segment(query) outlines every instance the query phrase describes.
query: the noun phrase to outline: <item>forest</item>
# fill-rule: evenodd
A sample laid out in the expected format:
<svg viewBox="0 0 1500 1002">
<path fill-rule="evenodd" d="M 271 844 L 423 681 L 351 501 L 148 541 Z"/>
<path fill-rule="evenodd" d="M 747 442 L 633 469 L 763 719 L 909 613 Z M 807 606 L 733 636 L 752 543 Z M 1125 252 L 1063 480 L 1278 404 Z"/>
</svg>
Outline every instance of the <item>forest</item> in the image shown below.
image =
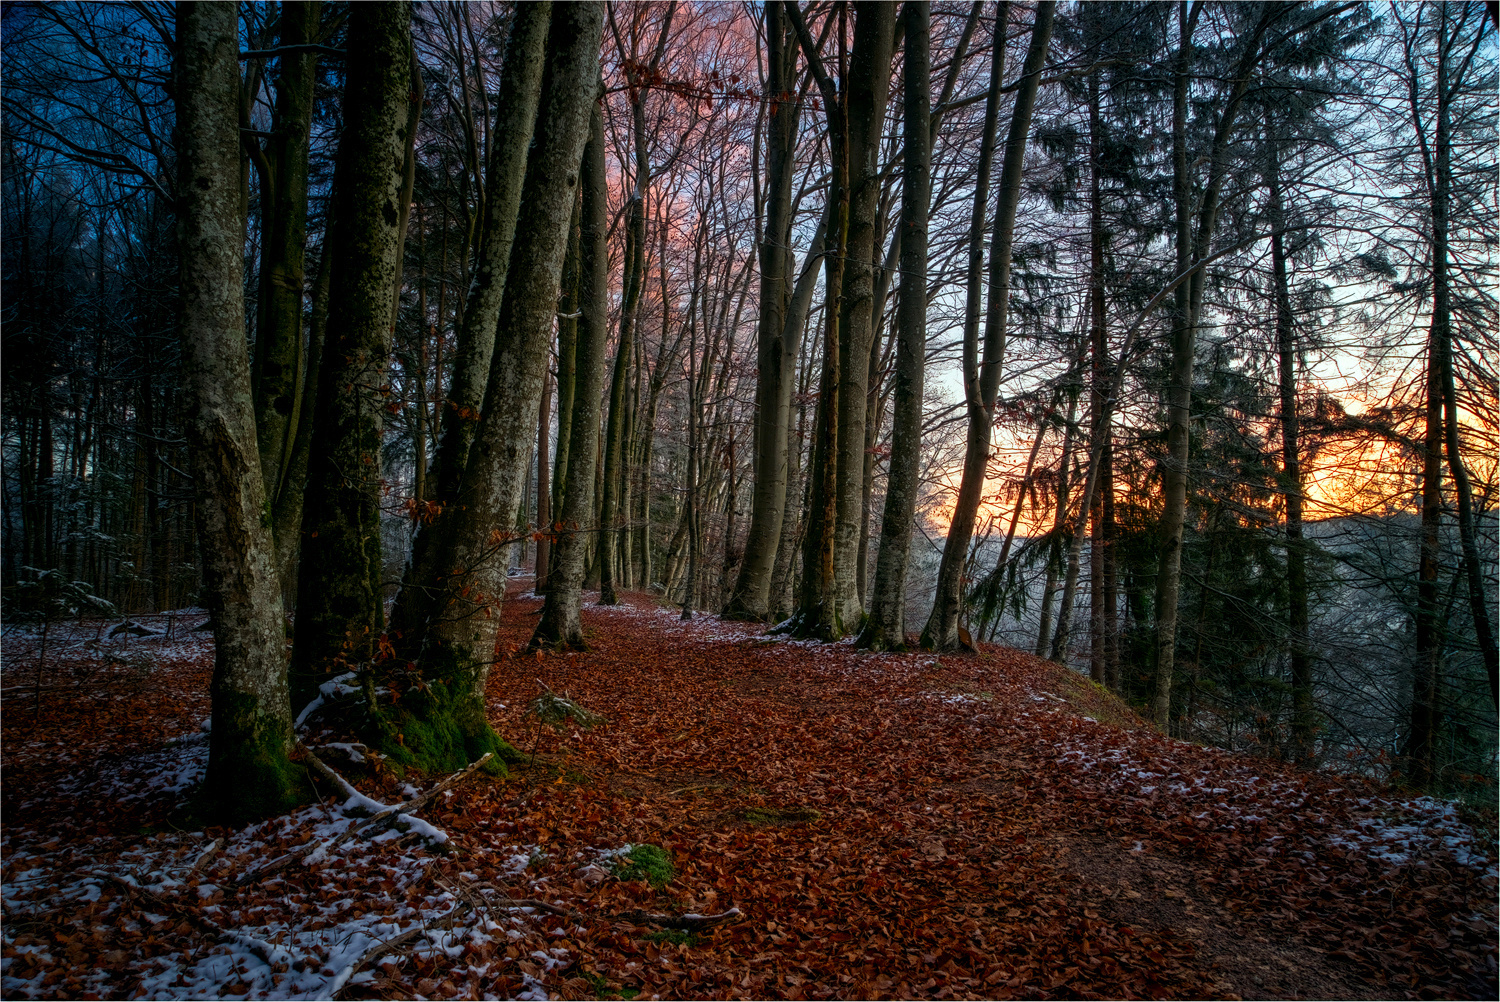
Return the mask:
<svg viewBox="0 0 1500 1002">
<path fill-rule="evenodd" d="M 606 857 L 565 877 L 657 937 L 650 960 L 722 951 L 661 982 L 607 964 L 597 936 L 513 970 L 443 981 L 435 886 L 489 923 L 503 905 L 584 935 L 586 907 L 535 891 L 485 898 L 478 863 L 422 888 L 402 943 L 371 931 L 316 984 L 276 937 L 206 908 L 181 921 L 253 965 L 179 980 L 63 980 L 13 917 L 43 914 L 23 886 L 62 817 L 27 776 L 63 776 L 91 740 L 101 756 L 184 755 L 200 773 L 175 785 L 156 758 L 92 790 L 139 824 L 218 838 L 185 877 L 104 877 L 77 894 L 144 917 L 188 909 L 170 895 L 238 859 L 232 900 L 399 820 L 402 846 L 451 842 L 416 810 L 474 801 L 442 817 L 458 839 L 504 816 L 543 874 L 556 833 L 609 829 L 600 762 L 676 762 L 677 789 L 627 790 L 635 798 L 770 797 L 734 811 L 747 845 L 831 825 L 830 805 L 788 807 L 742 742 L 808 741 L 807 776 L 905 775 L 901 760 L 972 753 L 950 733 L 880 724 L 913 699 L 1005 731 L 1020 802 L 1085 802 L 1092 830 L 1127 847 L 1172 817 L 1204 817 L 1080 775 L 1106 760 L 1225 795 L 1231 761 L 1281 778 L 1254 810 L 1279 816 L 1293 786 L 1361 832 L 1380 796 L 1424 822 L 1447 866 L 1402 885 L 1455 932 L 1330 931 L 1348 968 L 1316 991 L 1406 990 L 1478 998 L 1493 990 L 1500 537 L 1500 398 L 1497 394 L 1499 13 L 1480 2 L 583 1 L 138 3 L 8 3 L 3 7 L 3 394 L 0 405 L 7 786 L 5 988 L 26 995 L 324 997 L 386 983 L 393 997 L 538 997 L 664 991 L 675 997 L 1222 997 L 1274 991 L 1263 982 L 1160 974 L 1194 952 L 1127 936 L 1109 970 L 1065 958 L 1103 937 L 1082 917 L 1024 966 L 934 981 L 943 959 L 778 967 L 775 980 L 734 981 L 748 926 L 728 889 L 666 904 Z M 1297 912 L 1318 897 L 1202 848 L 1218 879 Z M 1132 735 L 1104 751 L 1030 720 L 1049 704 Z M 348 811 L 348 830 L 270 836 L 332 790 Z M 786 952 L 787 912 L 756 916 L 761 956 Z M 916 835 L 905 856 L 957 867 L 958 850 Z M 708 843 L 667 821 L 682 861 Z M 838 772 L 857 733 L 869 764 Z"/>
</svg>

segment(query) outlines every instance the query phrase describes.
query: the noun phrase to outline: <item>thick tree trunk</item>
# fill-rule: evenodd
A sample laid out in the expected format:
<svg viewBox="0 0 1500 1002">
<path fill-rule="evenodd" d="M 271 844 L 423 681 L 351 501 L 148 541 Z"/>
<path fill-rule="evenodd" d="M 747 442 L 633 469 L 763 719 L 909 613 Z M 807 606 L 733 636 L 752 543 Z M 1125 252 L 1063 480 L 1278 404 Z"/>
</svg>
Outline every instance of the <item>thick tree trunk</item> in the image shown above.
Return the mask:
<svg viewBox="0 0 1500 1002">
<path fill-rule="evenodd" d="M 216 650 L 211 692 L 213 723 L 205 793 L 214 810 L 232 821 L 279 810 L 294 800 L 294 777 L 287 756 L 293 735 L 286 676 L 285 629 L 271 530 L 263 520 L 267 495 L 259 461 L 244 328 L 242 223 L 238 186 L 238 38 L 233 5 L 187 3 L 179 9 L 176 98 L 180 142 L 178 235 L 181 267 L 181 320 L 186 427 L 197 496 L 196 512 L 206 601 L 214 627 Z"/>
<path fill-rule="evenodd" d="M 417 583 L 433 588 L 438 602 L 423 625 L 420 664 L 426 678 L 446 681 L 455 705 L 463 708 L 459 725 L 469 745 L 492 738 L 484 721 L 483 686 L 495 652 L 499 605 L 503 602 L 512 523 L 528 473 L 529 442 L 535 428 L 582 153 L 591 108 L 596 101 L 603 3 L 579 3 L 556 6 L 549 31 L 545 77 L 516 230 L 528 236 L 513 247 L 481 420 L 472 444 L 454 518 L 442 519 L 436 567 L 451 571 Z"/>
<path fill-rule="evenodd" d="M 582 201 L 578 216 L 582 232 L 577 236 L 579 287 L 575 297 L 577 320 L 574 405 L 569 425 L 568 466 L 559 517 L 561 527 L 552 554 L 552 571 L 541 618 L 531 642 L 532 647 L 566 647 L 581 651 L 586 647 L 579 614 L 589 531 L 595 526 L 594 493 L 600 429 L 600 403 L 607 350 L 608 308 L 607 188 L 602 110 L 596 102 L 591 115 L 589 139 L 581 160 Z"/>
<path fill-rule="evenodd" d="M 838 324 L 839 346 L 838 434 L 835 457 L 837 490 L 833 563 L 835 597 L 840 632 L 859 630 L 863 616 L 858 579 L 860 531 L 863 511 L 867 405 L 870 357 L 874 332 L 876 218 L 883 177 L 879 157 L 892 64 L 896 5 L 890 2 L 857 5 L 848 79 L 840 89 L 846 96 L 848 218 Z"/>
<path fill-rule="evenodd" d="M 754 437 L 754 482 L 751 520 L 739 575 L 725 612 L 726 617 L 763 621 L 768 613 L 772 571 L 786 507 L 788 465 L 786 451 L 791 395 L 800 344 L 801 327 L 794 328 L 797 337 L 787 340 L 793 257 L 790 249 L 796 142 L 800 102 L 795 98 L 797 45 L 781 2 L 765 4 L 765 29 L 768 46 L 768 72 L 766 86 L 770 104 L 766 165 L 766 221 L 760 248 L 760 309 L 757 355 L 756 411 Z"/>
<path fill-rule="evenodd" d="M 371 659 L 382 627 L 380 504 L 384 385 L 392 335 L 391 308 L 400 265 L 400 192 L 410 121 L 411 51 L 410 4 L 404 2 L 358 6 L 349 13 L 349 50 L 344 107 L 345 128 L 340 140 L 334 192 L 330 310 L 316 402 L 299 571 L 297 630 L 291 677 L 294 700 L 312 698 L 320 681 L 338 666 L 360 667 Z"/>
<path fill-rule="evenodd" d="M 904 7 L 905 28 L 902 204 L 897 238 L 901 241 L 899 302 L 897 317 L 897 347 L 890 466 L 870 614 L 858 641 L 859 646 L 880 649 L 897 649 L 905 647 L 905 582 L 916 503 L 920 489 L 921 429 L 926 339 L 928 214 L 931 193 L 929 3 L 909 0 Z"/>
</svg>

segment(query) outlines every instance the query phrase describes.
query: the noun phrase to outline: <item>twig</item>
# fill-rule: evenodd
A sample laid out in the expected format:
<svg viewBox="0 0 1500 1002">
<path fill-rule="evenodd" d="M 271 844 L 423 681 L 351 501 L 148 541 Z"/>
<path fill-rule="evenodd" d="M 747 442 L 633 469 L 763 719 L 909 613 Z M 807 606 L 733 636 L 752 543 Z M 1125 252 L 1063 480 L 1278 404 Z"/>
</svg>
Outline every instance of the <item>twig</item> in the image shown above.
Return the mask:
<svg viewBox="0 0 1500 1002">
<path fill-rule="evenodd" d="M 460 902 L 447 912 L 386 940 L 369 949 L 356 960 L 341 970 L 328 985 L 327 996 L 332 999 L 360 969 L 395 949 L 415 941 L 446 920 L 451 919 L 458 911 L 472 909 L 468 902 Z"/>
<path fill-rule="evenodd" d="M 130 897 L 143 897 L 162 910 L 178 914 L 204 931 L 217 937 L 230 940 L 252 951 L 274 969 L 279 966 L 290 966 L 290 954 L 283 948 L 238 931 L 224 928 L 193 909 L 167 899 L 139 885 L 130 878 L 104 871 L 93 871 L 92 875 L 118 884 Z"/>
<path fill-rule="evenodd" d="M 188 880 L 193 879 L 211 858 L 222 849 L 226 841 L 222 836 L 214 840 L 210 845 L 199 857 L 194 864 L 188 875 Z"/>
</svg>

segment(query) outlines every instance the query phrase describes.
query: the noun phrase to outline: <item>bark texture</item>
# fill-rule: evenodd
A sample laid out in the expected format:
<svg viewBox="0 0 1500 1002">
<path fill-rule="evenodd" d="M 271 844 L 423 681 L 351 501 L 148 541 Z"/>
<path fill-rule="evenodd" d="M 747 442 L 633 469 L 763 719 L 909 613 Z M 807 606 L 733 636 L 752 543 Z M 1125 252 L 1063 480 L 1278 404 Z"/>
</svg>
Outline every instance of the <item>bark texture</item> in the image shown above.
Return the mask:
<svg viewBox="0 0 1500 1002">
<path fill-rule="evenodd" d="M 349 15 L 349 47 L 344 113 L 334 185 L 330 308 L 317 397 L 299 568 L 297 639 L 293 657 L 292 689 L 295 699 L 310 698 L 325 675 L 343 665 L 358 666 L 369 661 L 382 628 L 380 505 L 382 490 L 381 450 L 387 364 L 392 335 L 391 310 L 401 259 L 399 198 L 404 180 L 408 132 L 417 125 L 411 118 L 411 4 L 394 2 L 354 6 Z"/>
<path fill-rule="evenodd" d="M 594 488 L 600 433 L 600 406 L 607 349 L 608 317 L 608 217 L 602 110 L 596 102 L 590 120 L 589 140 L 582 157 L 581 233 L 575 243 L 578 249 L 578 308 L 575 377 L 565 482 L 558 519 L 561 527 L 553 548 L 551 578 L 538 627 L 530 643 L 534 647 L 566 647 L 580 651 L 586 648 L 580 617 L 581 594 L 590 532 L 595 526 Z"/>
<path fill-rule="evenodd" d="M 758 337 L 753 491 L 751 520 L 739 575 L 725 613 L 732 618 L 763 620 L 768 614 L 772 571 L 786 508 L 788 464 L 786 451 L 792 390 L 800 344 L 801 327 L 788 331 L 787 317 L 791 294 L 793 259 L 791 248 L 792 197 L 799 104 L 795 91 L 796 42 L 781 4 L 767 3 L 764 21 L 768 47 L 767 95 L 770 103 L 766 163 L 766 219 L 760 251 L 760 311 Z"/>
<path fill-rule="evenodd" d="M 417 660 L 426 676 L 451 679 L 456 698 L 473 699 L 479 706 L 481 723 L 483 684 L 494 656 L 499 604 L 503 601 L 513 521 L 527 477 L 530 442 L 535 429 L 547 356 L 590 110 L 596 101 L 603 4 L 581 3 L 556 7 L 547 44 L 547 67 L 516 230 L 528 236 L 513 248 L 480 425 L 472 444 L 455 511 L 439 523 L 435 577 L 420 582 L 435 599 L 431 613 L 418 626 Z"/>
<path fill-rule="evenodd" d="M 880 148 L 892 65 L 896 7 L 894 3 L 857 4 L 849 76 L 842 90 L 848 95 L 844 126 L 847 130 L 848 218 L 839 312 L 838 433 L 836 453 L 837 503 L 834 536 L 833 570 L 837 613 L 843 631 L 858 630 L 863 616 L 858 579 L 860 534 L 864 502 L 866 429 L 870 360 L 874 335 L 876 226 L 882 179 Z"/>
<path fill-rule="evenodd" d="M 928 220 L 931 191 L 930 99 L 930 4 L 909 0 L 903 8 L 905 36 L 902 205 L 899 224 L 900 274 L 891 458 L 870 614 L 857 644 L 878 650 L 905 647 L 905 582 L 919 482 L 926 337 Z"/>
<path fill-rule="evenodd" d="M 177 116 L 180 136 L 178 235 L 181 267 L 183 378 L 187 432 L 197 495 L 196 511 L 206 602 L 213 622 L 216 645 L 206 797 L 214 810 L 232 820 L 279 810 L 295 797 L 292 771 L 287 758 L 293 730 L 286 675 L 284 618 L 257 444 L 244 329 L 242 220 L 239 195 L 238 42 L 233 5 L 185 3 L 178 12 Z"/>
</svg>

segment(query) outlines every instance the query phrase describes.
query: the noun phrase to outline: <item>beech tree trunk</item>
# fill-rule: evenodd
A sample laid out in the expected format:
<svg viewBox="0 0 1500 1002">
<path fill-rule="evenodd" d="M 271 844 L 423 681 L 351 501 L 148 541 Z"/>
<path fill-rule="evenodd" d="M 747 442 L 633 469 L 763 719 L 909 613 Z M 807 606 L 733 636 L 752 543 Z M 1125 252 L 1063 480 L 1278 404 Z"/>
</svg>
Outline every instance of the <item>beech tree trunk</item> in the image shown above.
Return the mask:
<svg viewBox="0 0 1500 1002">
<path fill-rule="evenodd" d="M 927 283 L 927 229 L 931 190 L 930 94 L 930 5 L 924 0 L 908 0 L 903 9 L 905 34 L 902 204 L 897 238 L 901 242 L 893 421 L 890 466 L 869 617 L 857 645 L 875 649 L 905 648 L 905 583 L 919 483 L 926 335 Z"/>
<path fill-rule="evenodd" d="M 840 313 L 849 213 L 849 180 L 848 143 L 844 120 L 843 96 L 822 65 L 821 55 L 794 0 L 788 0 L 786 10 L 797 32 L 799 43 L 824 100 L 830 146 L 829 222 L 823 244 L 825 290 L 823 352 L 809 475 L 811 479 L 802 554 L 802 571 L 797 610 L 786 628 L 796 636 L 835 640 L 843 635 L 834 571 L 835 537 L 838 495 L 839 383 Z"/>
<path fill-rule="evenodd" d="M 242 221 L 239 195 L 238 38 L 234 5 L 188 3 L 179 8 L 176 103 L 180 142 L 178 235 L 180 258 L 182 368 L 186 426 L 197 497 L 196 510 L 206 604 L 215 630 L 215 666 L 211 685 L 212 721 L 206 795 L 215 812 L 233 821 L 280 810 L 294 801 L 293 771 L 287 758 L 293 734 L 286 675 L 284 618 L 270 528 L 263 519 L 266 497 L 257 444 L 244 326 Z"/>
<path fill-rule="evenodd" d="M 848 217 L 838 323 L 839 344 L 837 470 L 837 500 L 834 531 L 833 575 L 840 633 L 859 630 L 863 617 L 858 576 L 866 458 L 866 429 L 870 359 L 874 334 L 876 219 L 882 180 L 880 149 L 892 65 L 896 4 L 872 3 L 855 6 L 854 44 L 849 63 L 849 78 L 840 89 L 846 100 L 845 113 Z"/>
<path fill-rule="evenodd" d="M 370 660 L 383 626 L 380 519 L 381 481 L 381 437 L 386 399 L 383 390 L 392 335 L 391 308 L 400 266 L 400 193 L 410 128 L 411 48 L 410 4 L 403 2 L 363 5 L 350 9 L 344 121 L 334 182 L 330 308 L 316 403 L 299 572 L 297 634 L 292 663 L 292 689 L 295 700 L 311 699 L 324 676 L 342 666 L 359 667 Z"/>
<path fill-rule="evenodd" d="M 496 337 L 496 323 L 504 297 L 521 196 L 540 96 L 546 43 L 552 5 L 549 0 L 517 5 L 501 70 L 485 185 L 481 243 L 457 334 L 450 387 L 442 410 L 441 435 L 434 460 L 435 486 L 432 498 L 442 505 L 451 505 L 456 498 L 485 395 Z M 423 557 L 427 544 L 419 535 L 411 561 L 420 576 L 431 572 Z"/>
<path fill-rule="evenodd" d="M 608 330 L 608 216 L 602 107 L 596 102 L 591 114 L 588 144 L 583 151 L 581 172 L 582 200 L 578 216 L 582 232 L 572 241 L 578 250 L 578 290 L 575 297 L 577 331 L 574 404 L 569 421 L 568 465 L 558 520 L 561 526 L 552 551 L 550 580 L 540 621 L 531 642 L 531 647 L 586 649 L 579 612 L 590 530 L 596 525 L 594 505 L 595 478 L 600 432 L 600 409 Z"/>
<path fill-rule="evenodd" d="M 528 474 L 529 444 L 536 424 L 541 392 L 588 119 L 597 96 L 603 3 L 562 4 L 554 9 L 547 42 L 546 70 L 516 229 L 527 236 L 512 251 L 482 415 L 473 443 L 453 517 L 440 520 L 436 564 L 440 573 L 417 582 L 432 589 L 438 600 L 421 626 L 420 665 L 426 678 L 446 681 L 470 757 L 491 734 L 484 720 L 483 687 L 494 654 L 515 515 Z"/>
<path fill-rule="evenodd" d="M 781 2 L 765 4 L 765 29 L 768 47 L 766 88 L 770 104 L 766 164 L 766 220 L 760 250 L 760 309 L 757 352 L 756 412 L 754 430 L 754 481 L 751 519 L 738 579 L 725 610 L 726 617 L 764 621 L 768 613 L 772 571 L 785 514 L 788 481 L 787 444 L 791 397 L 800 345 L 801 327 L 788 331 L 787 317 L 791 294 L 793 259 L 791 250 L 792 194 L 800 101 L 795 97 L 797 43 Z"/>
<path fill-rule="evenodd" d="M 245 137 L 260 180 L 261 210 L 260 286 L 252 384 L 255 396 L 258 445 L 267 495 L 274 507 L 282 502 L 287 464 L 296 432 L 300 385 L 304 377 L 302 337 L 306 239 L 309 141 L 313 107 L 317 52 L 293 51 L 280 56 L 272 134 L 263 150 L 253 137 Z M 301 47 L 318 40 L 322 0 L 288 0 L 280 6 L 279 46 Z M 277 539 L 278 548 L 296 544 L 294 532 L 288 540 Z"/>
</svg>

